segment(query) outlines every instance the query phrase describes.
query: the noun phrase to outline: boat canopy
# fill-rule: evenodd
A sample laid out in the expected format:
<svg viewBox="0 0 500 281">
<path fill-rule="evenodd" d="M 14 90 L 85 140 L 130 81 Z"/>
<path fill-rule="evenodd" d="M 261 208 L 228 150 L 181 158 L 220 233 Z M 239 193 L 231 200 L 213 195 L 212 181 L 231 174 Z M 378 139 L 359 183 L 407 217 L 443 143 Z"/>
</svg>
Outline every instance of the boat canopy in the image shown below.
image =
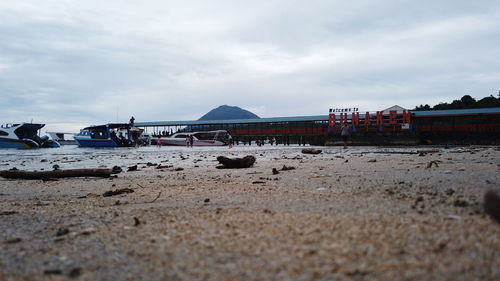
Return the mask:
<svg viewBox="0 0 500 281">
<path fill-rule="evenodd" d="M 100 125 L 90 126 L 83 129 L 86 130 L 101 130 L 109 128 L 109 129 L 126 128 L 131 128 L 130 124 L 126 123 L 109 123 L 104 125 Z"/>
</svg>

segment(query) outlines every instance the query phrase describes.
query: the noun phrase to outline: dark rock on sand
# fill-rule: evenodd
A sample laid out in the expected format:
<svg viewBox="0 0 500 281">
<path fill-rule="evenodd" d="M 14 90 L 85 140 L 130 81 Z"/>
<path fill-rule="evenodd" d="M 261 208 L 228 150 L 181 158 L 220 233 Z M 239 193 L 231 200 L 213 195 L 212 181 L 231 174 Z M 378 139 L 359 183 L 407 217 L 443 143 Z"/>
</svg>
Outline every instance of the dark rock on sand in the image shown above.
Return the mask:
<svg viewBox="0 0 500 281">
<path fill-rule="evenodd" d="M 308 148 L 306 149 L 302 149 L 301 153 L 302 152 L 304 154 L 319 154 L 323 151 L 321 150 L 312 148 Z"/>
<path fill-rule="evenodd" d="M 484 199 L 484 204 L 485 212 L 498 222 L 500 223 L 500 190 L 490 190 L 485 194 Z"/>
</svg>

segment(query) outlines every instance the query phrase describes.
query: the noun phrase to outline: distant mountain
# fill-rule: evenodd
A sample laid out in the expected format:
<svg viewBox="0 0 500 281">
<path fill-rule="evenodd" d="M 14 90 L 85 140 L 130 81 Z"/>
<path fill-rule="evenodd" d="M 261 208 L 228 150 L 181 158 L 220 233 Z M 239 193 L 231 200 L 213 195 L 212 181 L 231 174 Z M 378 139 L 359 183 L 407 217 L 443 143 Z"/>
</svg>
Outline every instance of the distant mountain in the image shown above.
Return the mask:
<svg viewBox="0 0 500 281">
<path fill-rule="evenodd" d="M 241 107 L 234 106 L 222 105 L 210 111 L 201 117 L 199 120 L 221 120 L 244 119 L 256 119 L 260 118 L 260 117 L 249 111 L 239 108 Z"/>
</svg>

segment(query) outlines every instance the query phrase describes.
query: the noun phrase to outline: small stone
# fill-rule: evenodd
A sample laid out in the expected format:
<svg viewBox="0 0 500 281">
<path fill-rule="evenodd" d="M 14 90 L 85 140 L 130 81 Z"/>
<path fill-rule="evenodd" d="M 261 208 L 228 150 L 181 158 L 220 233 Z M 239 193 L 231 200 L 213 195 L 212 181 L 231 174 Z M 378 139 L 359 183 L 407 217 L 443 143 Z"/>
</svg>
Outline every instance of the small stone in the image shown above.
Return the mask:
<svg viewBox="0 0 500 281">
<path fill-rule="evenodd" d="M 446 190 L 445 193 L 447 196 L 450 196 L 454 194 L 455 192 L 455 190 L 450 188 Z"/>
<path fill-rule="evenodd" d="M 48 270 L 44 270 L 44 274 L 49 275 L 61 275 L 62 273 L 63 272 L 59 269 L 46 269 Z"/>
<path fill-rule="evenodd" d="M 207 197 L 205 200 L 204 198 L 204 203 L 209 203 L 210 201 L 209 197 L 208 199 Z"/>
<path fill-rule="evenodd" d="M 89 235 L 96 232 L 96 229 L 92 227 L 90 227 L 85 229 L 79 234 L 84 235 Z"/>
<path fill-rule="evenodd" d="M 79 277 L 82 273 L 82 269 L 78 267 L 72 269 L 71 270 L 68 274 L 69 277 L 71 278 L 75 278 Z"/>
<path fill-rule="evenodd" d="M 65 235 L 69 233 L 69 230 L 66 228 L 61 228 L 56 232 L 56 236 L 61 236 Z"/>
<path fill-rule="evenodd" d="M 454 206 L 457 207 L 465 207 L 469 206 L 469 203 L 467 201 L 463 200 L 455 200 L 454 202 Z"/>
</svg>

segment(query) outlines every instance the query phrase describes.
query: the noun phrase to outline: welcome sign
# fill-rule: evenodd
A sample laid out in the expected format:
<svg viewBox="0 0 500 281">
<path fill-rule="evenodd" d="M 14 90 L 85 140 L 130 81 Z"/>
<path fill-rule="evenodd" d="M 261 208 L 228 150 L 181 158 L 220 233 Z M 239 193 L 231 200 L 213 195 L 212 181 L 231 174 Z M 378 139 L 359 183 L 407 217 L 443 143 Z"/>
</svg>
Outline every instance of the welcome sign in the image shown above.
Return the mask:
<svg viewBox="0 0 500 281">
<path fill-rule="evenodd" d="M 372 125 L 382 125 L 386 124 L 390 125 L 405 124 L 411 124 L 411 110 L 403 110 L 402 114 L 398 114 L 396 110 L 390 110 L 388 114 L 384 114 L 384 111 L 379 111 L 371 113 L 367 111 L 360 119 L 359 109 L 355 107 L 352 108 L 330 108 L 329 113 L 329 126 L 335 126 L 337 122 L 337 117 L 336 113 L 338 113 L 338 124 L 343 125 L 348 123 L 349 117 L 352 125 L 359 125 L 361 120 L 363 125 L 367 126 Z"/>
</svg>

